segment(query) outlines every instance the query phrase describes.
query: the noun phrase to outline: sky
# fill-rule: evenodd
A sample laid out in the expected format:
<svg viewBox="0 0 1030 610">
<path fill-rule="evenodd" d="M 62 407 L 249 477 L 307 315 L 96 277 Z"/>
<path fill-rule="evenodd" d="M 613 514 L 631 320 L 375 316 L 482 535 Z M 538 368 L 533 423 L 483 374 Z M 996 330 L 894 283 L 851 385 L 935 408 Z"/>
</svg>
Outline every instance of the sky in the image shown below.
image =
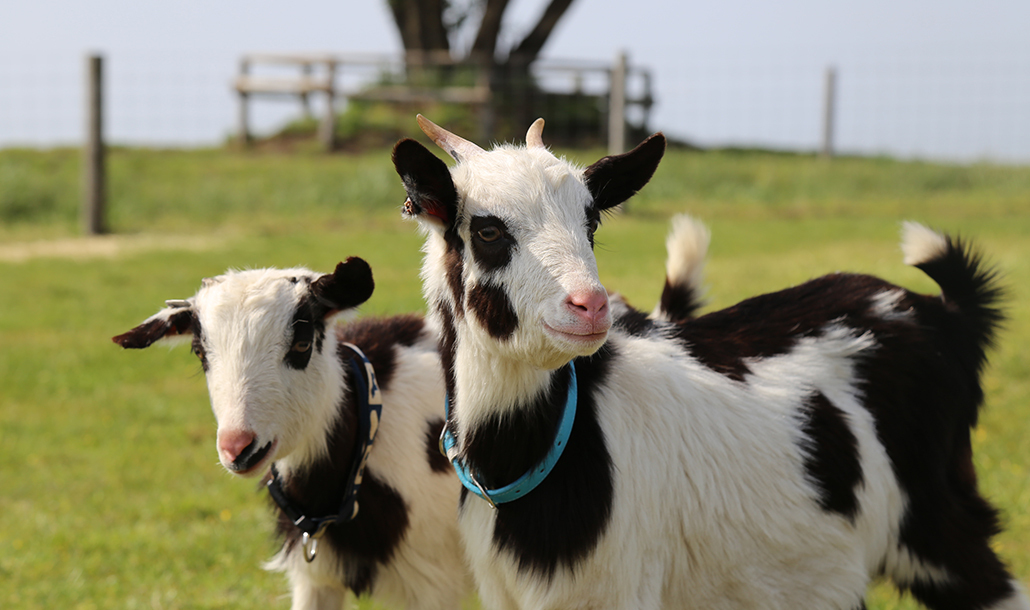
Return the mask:
<svg viewBox="0 0 1030 610">
<path fill-rule="evenodd" d="M 1030 161 L 1030 3 L 1023 0 L 865 0 L 861 2 L 809 0 L 693 2 L 677 0 L 575 0 L 544 49 L 544 57 L 609 61 L 624 50 L 632 63 L 652 70 L 658 103 L 650 123 L 676 137 L 711 144 L 754 144 L 790 148 L 817 146 L 823 70 L 833 64 L 839 73 L 837 141 L 841 147 L 869 153 Z M 232 129 L 235 107 L 227 88 L 240 54 L 250 51 L 315 51 L 396 53 L 402 48 L 384 0 L 177 0 L 171 3 L 142 0 L 36 0 L 25 2 L 6 1 L 0 8 L 0 146 L 14 142 L 44 144 L 77 137 L 82 58 L 87 51 L 103 52 L 111 65 L 112 100 L 124 95 L 123 112 L 108 119 L 115 136 L 131 142 L 162 127 L 149 106 L 180 112 L 154 140 L 217 139 Z M 503 26 L 510 41 L 527 31 L 543 8 L 545 0 L 513 0 Z M 276 121 L 296 109 L 274 106 L 257 120 Z M 132 86 L 143 92 L 151 84 L 160 93 L 126 93 Z"/>
</svg>

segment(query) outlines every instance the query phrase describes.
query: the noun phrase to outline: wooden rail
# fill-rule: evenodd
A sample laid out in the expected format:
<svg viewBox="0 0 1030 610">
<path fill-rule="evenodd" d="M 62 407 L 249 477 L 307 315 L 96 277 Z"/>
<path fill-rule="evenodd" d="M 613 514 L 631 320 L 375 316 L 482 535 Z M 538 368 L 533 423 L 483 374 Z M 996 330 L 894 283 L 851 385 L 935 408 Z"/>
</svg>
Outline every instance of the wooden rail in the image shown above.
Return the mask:
<svg viewBox="0 0 1030 610">
<path fill-rule="evenodd" d="M 252 53 L 241 57 L 239 74 L 232 84 L 239 98 L 238 140 L 244 145 L 250 142 L 249 105 L 252 98 L 260 96 L 291 96 L 300 98 L 306 116 L 311 116 L 310 95 L 319 95 L 325 100 L 318 131 L 320 140 L 327 151 L 335 147 L 335 106 L 338 98 L 406 104 L 452 103 L 470 105 L 484 110 L 483 140 L 492 139 L 490 122 L 493 93 L 490 71 L 452 59 L 448 53 L 430 53 L 402 56 L 363 54 L 292 54 Z M 630 106 L 641 108 L 645 125 L 653 102 L 650 71 L 629 67 L 624 54 L 620 53 L 613 66 L 599 62 L 539 61 L 531 67 L 534 74 L 550 76 L 566 74 L 575 81 L 577 92 L 584 79 L 592 75 L 607 78 L 606 98 L 609 120 L 602 128 L 609 132 L 609 150 L 622 153 L 625 149 L 625 113 Z M 341 85 L 341 77 L 347 73 L 378 71 L 379 75 L 400 74 L 413 66 L 437 70 L 450 68 L 472 70 L 475 75 L 467 85 L 426 86 L 371 84 L 367 81 L 348 89 Z M 253 73 L 255 66 L 298 68 L 300 73 L 274 76 Z M 642 84 L 642 94 L 633 98 L 627 97 L 626 82 L 634 74 Z"/>
</svg>

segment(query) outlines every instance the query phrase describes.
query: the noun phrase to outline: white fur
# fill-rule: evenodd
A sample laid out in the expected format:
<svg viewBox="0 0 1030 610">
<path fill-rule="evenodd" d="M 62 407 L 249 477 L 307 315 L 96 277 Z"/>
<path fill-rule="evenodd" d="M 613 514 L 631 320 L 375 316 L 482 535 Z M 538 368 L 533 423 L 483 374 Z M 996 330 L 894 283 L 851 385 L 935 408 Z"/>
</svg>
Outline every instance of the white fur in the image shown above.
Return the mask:
<svg viewBox="0 0 1030 610">
<path fill-rule="evenodd" d="M 710 241 L 710 232 L 704 224 L 688 215 L 680 214 L 672 218 L 670 230 L 666 240 L 667 252 L 666 275 L 678 285 L 700 286 L 703 281 L 704 265 Z"/>
<path fill-rule="evenodd" d="M 907 221 L 902 224 L 902 250 L 904 257 L 903 262 L 908 265 L 917 265 L 933 259 L 946 251 L 947 243 L 945 236 L 919 223 Z"/>
<path fill-rule="evenodd" d="M 888 321 L 899 321 L 910 320 L 914 317 L 911 309 L 901 309 L 900 304 L 901 300 L 904 296 L 904 291 L 900 289 L 884 290 L 873 297 L 873 302 L 870 309 L 870 313 L 875 316 Z"/>
<path fill-rule="evenodd" d="M 1026 588 L 1020 582 L 1013 580 L 1011 584 L 1016 594 L 1005 599 L 987 609 L 988 610 L 1027 610 L 1030 606 L 1030 602 L 1026 592 Z"/>
<path fill-rule="evenodd" d="M 290 335 L 289 329 L 296 306 L 317 274 L 306 269 L 234 271 L 208 281 L 190 301 L 205 338 L 209 367 L 207 378 L 212 405 L 220 429 L 232 427 L 254 430 L 260 445 L 275 441 L 275 449 L 262 464 L 274 461 L 284 477 L 325 453 L 328 432 L 338 415 L 337 408 L 346 389 L 343 364 L 337 356 L 337 339 L 332 323 L 328 325 L 322 353 L 313 353 L 307 368 L 294 371 L 283 363 Z M 432 473 L 426 457 L 426 422 L 442 417 L 443 385 L 435 332 L 430 328 L 414 346 L 397 348 L 395 374 L 390 388 L 383 391 L 383 410 L 378 435 L 366 467 L 402 497 L 408 510 L 409 528 L 388 564 L 380 567 L 371 594 L 384 603 L 411 609 L 441 610 L 458 608 L 470 587 L 455 521 L 459 485 L 455 476 Z M 349 595 L 340 581 L 339 558 L 323 543 L 314 562 L 306 563 L 298 546 L 288 555 L 285 547 L 265 567 L 286 572 L 291 583 L 293 610 L 340 610 Z M 153 317 L 169 316 L 167 309 Z M 251 474 L 264 473 L 264 466 Z"/>
</svg>

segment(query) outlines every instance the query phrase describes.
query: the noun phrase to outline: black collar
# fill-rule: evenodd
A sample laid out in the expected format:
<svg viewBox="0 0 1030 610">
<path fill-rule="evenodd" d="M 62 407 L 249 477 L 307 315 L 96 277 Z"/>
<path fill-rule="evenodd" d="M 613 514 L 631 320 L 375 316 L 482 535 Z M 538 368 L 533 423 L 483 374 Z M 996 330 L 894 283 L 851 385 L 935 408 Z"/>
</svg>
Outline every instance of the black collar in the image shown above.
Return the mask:
<svg viewBox="0 0 1030 610">
<path fill-rule="evenodd" d="M 357 440 L 351 463 L 350 471 L 339 511 L 335 514 L 319 517 L 308 516 L 304 509 L 292 501 L 285 492 L 280 475 L 273 462 L 271 469 L 271 478 L 267 484 L 269 494 L 285 515 L 302 531 L 306 558 L 310 563 L 315 557 L 318 539 L 322 537 L 329 526 L 338 521 L 345 522 L 354 519 L 359 509 L 357 498 L 366 464 L 372 449 L 382 413 L 382 402 L 380 390 L 372 364 L 358 347 L 349 343 L 343 343 L 359 357 L 348 360 L 354 375 L 355 385 L 352 389 L 357 399 L 358 423 Z"/>
</svg>

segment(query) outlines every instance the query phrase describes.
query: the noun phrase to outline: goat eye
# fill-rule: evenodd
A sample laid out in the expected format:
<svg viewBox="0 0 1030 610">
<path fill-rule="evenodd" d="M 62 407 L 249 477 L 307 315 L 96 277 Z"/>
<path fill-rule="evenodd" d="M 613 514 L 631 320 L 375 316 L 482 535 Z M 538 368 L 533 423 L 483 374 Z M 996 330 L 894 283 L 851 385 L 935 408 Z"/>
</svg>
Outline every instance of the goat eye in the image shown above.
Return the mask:
<svg viewBox="0 0 1030 610">
<path fill-rule="evenodd" d="M 590 235 L 593 235 L 599 227 L 599 219 L 590 219 L 588 222 L 588 231 Z"/>
<path fill-rule="evenodd" d="M 298 341 L 291 346 L 291 351 L 301 353 L 306 352 L 311 349 L 312 343 L 309 341 Z"/>
<path fill-rule="evenodd" d="M 480 240 L 488 243 L 496 241 L 501 238 L 503 233 L 497 226 L 486 226 L 478 231 L 477 234 Z"/>
</svg>

